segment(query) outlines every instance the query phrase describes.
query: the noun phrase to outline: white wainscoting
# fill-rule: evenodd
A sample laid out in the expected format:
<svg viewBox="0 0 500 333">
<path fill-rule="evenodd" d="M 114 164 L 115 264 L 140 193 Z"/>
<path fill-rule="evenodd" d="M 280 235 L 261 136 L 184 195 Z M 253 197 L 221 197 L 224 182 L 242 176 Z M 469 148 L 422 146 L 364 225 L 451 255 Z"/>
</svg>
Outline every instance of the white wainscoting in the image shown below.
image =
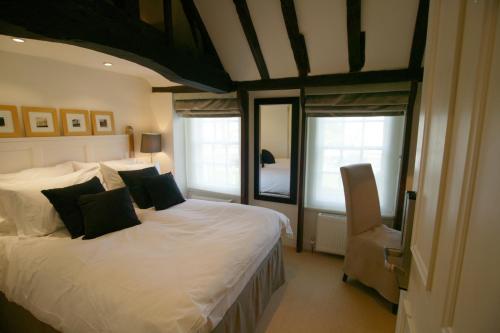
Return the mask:
<svg viewBox="0 0 500 333">
<path fill-rule="evenodd" d="M 6 173 L 13 172 L 28 168 L 48 166 L 71 160 L 87 162 L 127 158 L 129 150 L 128 139 L 128 135 L 111 135 L 107 136 L 88 136 L 33 138 L 10 138 L 0 139 L 0 173 Z"/>
</svg>

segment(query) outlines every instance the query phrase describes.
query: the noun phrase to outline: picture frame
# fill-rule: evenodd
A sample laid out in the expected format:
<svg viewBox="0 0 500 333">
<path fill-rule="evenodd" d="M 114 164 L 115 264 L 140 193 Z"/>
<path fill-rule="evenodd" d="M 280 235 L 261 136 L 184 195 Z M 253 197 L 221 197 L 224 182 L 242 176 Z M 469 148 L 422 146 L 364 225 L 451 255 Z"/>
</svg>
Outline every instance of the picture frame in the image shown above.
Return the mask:
<svg viewBox="0 0 500 333">
<path fill-rule="evenodd" d="M 60 134 L 57 112 L 55 108 L 37 107 L 21 107 L 23 117 L 24 125 L 27 137 L 40 137 L 59 136 Z"/>
<path fill-rule="evenodd" d="M 63 132 L 64 136 L 79 136 L 92 135 L 92 130 L 90 122 L 89 114 L 89 110 L 71 109 L 60 109 L 60 114 L 62 122 Z"/>
<path fill-rule="evenodd" d="M 92 131 L 93 135 L 111 135 L 115 134 L 115 129 L 114 116 L 113 112 L 109 111 L 91 111 Z"/>
<path fill-rule="evenodd" d="M 22 135 L 21 129 L 18 116 L 17 107 L 13 105 L 0 105 L 0 138 L 4 138 L 21 137 Z"/>
</svg>

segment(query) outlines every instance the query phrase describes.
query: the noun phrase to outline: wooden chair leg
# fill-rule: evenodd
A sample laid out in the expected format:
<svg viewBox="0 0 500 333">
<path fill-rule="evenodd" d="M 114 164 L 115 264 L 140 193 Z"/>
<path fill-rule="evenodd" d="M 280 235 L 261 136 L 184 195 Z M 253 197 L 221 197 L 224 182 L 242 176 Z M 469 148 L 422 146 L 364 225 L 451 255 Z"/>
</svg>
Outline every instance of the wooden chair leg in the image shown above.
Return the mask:
<svg viewBox="0 0 500 333">
<path fill-rule="evenodd" d="M 392 304 L 392 313 L 396 315 L 397 315 L 398 311 L 398 304 Z"/>
<path fill-rule="evenodd" d="M 348 277 L 344 272 L 342 280 L 343 282 L 347 282 Z"/>
</svg>

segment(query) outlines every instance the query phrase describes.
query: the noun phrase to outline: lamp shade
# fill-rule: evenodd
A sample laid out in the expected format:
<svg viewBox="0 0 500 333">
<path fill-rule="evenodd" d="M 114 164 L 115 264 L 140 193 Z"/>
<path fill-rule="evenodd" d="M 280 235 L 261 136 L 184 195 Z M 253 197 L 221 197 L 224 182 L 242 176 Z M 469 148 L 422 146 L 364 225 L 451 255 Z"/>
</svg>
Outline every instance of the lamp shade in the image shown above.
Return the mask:
<svg viewBox="0 0 500 333">
<path fill-rule="evenodd" d="M 161 134 L 157 133 L 144 133 L 142 134 L 141 143 L 141 147 L 140 151 L 143 153 L 156 153 L 161 151 Z"/>
</svg>

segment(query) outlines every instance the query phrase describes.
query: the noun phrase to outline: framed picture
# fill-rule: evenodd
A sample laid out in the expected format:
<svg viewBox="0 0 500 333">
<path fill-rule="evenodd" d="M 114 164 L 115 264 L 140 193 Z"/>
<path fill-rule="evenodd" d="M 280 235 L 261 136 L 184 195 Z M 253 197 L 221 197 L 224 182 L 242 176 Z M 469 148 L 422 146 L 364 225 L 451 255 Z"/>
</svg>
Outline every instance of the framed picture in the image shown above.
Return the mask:
<svg viewBox="0 0 500 333">
<path fill-rule="evenodd" d="M 91 135 L 92 133 L 89 118 L 89 113 L 87 110 L 65 109 L 60 109 L 60 113 L 62 121 L 63 132 L 65 136 Z"/>
<path fill-rule="evenodd" d="M 18 137 L 22 136 L 21 129 L 19 123 L 18 115 L 16 106 L 8 105 L 0 105 L 0 138 Z"/>
<path fill-rule="evenodd" d="M 115 134 L 115 130 L 114 117 L 113 112 L 105 111 L 91 111 L 92 125 L 92 131 L 94 135 L 110 135 Z"/>
<path fill-rule="evenodd" d="M 60 134 L 57 113 L 55 108 L 32 107 L 22 107 L 23 119 L 26 132 L 26 135 L 31 137 L 46 136 L 59 136 Z"/>
</svg>

